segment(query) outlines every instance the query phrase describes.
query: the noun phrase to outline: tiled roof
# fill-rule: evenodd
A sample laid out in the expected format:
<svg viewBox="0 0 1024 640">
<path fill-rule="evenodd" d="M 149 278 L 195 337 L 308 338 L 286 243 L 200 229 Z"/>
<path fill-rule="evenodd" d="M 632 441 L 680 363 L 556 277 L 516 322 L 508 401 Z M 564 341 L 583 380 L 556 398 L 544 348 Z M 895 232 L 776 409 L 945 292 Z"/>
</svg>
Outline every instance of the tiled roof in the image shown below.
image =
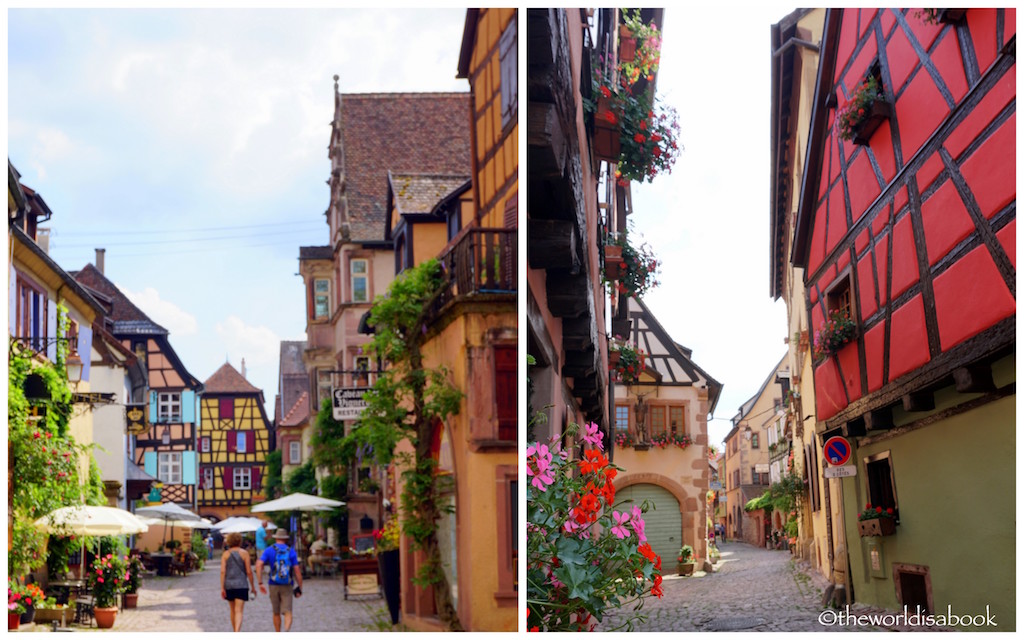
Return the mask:
<svg viewBox="0 0 1024 640">
<path fill-rule="evenodd" d="M 378 241 L 384 238 L 387 172 L 404 173 L 468 174 L 471 170 L 470 153 L 470 93 L 395 93 L 391 94 L 342 94 L 341 99 L 342 137 L 348 216 L 352 241 Z"/>
<path fill-rule="evenodd" d="M 204 383 L 204 392 L 209 393 L 261 393 L 261 390 L 251 384 L 235 369 L 229 363 L 225 363 L 208 379 Z"/>
<path fill-rule="evenodd" d="M 114 333 L 168 334 L 167 330 L 153 321 L 133 303 L 108 279 L 93 264 L 87 264 L 83 269 L 72 274 L 79 283 L 110 298 L 112 305 L 109 317 L 114 323 Z"/>
<path fill-rule="evenodd" d="M 298 426 L 307 422 L 310 414 L 309 392 L 303 392 L 295 404 L 282 419 L 279 426 L 286 427 Z"/>
<path fill-rule="evenodd" d="M 390 180 L 395 200 L 395 205 L 399 214 L 429 214 L 440 201 L 470 180 L 470 175 L 409 174 L 392 173 Z"/>
<path fill-rule="evenodd" d="M 299 260 L 333 260 L 333 249 L 329 246 L 306 246 L 300 248 Z"/>
</svg>

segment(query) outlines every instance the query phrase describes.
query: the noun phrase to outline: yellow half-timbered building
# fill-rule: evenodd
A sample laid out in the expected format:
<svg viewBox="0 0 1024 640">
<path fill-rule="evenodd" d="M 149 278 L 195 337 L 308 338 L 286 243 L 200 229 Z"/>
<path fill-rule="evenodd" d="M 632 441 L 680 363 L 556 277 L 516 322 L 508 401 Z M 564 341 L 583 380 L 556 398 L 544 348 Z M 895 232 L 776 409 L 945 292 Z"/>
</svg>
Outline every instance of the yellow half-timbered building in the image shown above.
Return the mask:
<svg viewBox="0 0 1024 640">
<path fill-rule="evenodd" d="M 204 392 L 201 402 L 201 418 L 197 441 L 199 461 L 199 476 L 198 505 L 200 514 L 204 517 L 219 520 L 235 515 L 248 515 L 252 504 L 263 500 L 262 483 L 265 467 L 265 457 L 269 450 L 270 421 L 265 411 L 263 392 L 248 382 L 245 377 L 226 362 L 204 384 Z"/>
</svg>

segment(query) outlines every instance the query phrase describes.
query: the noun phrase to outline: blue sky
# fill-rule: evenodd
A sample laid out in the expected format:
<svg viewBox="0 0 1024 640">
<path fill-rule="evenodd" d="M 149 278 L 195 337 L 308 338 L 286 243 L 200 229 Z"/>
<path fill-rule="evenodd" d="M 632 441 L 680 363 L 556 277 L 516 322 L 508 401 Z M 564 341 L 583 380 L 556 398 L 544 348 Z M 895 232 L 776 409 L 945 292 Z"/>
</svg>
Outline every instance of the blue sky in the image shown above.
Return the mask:
<svg viewBox="0 0 1024 640">
<path fill-rule="evenodd" d="M 468 81 L 455 79 L 466 10 L 392 11 L 245 9 L 197 10 L 42 10 L 8 10 L 8 155 L 27 185 L 37 190 L 53 210 L 51 254 L 66 270 L 75 270 L 94 260 L 94 247 L 106 247 L 106 274 L 148 314 L 171 331 L 170 341 L 192 374 L 204 381 L 228 358 L 237 369 L 245 357 L 249 381 L 263 389 L 270 413 L 277 388 L 279 340 L 304 338 L 304 296 L 297 263 L 298 246 L 326 244 L 329 164 L 326 153 L 333 113 L 333 75 L 338 73 L 342 92 L 468 91 Z"/>
</svg>

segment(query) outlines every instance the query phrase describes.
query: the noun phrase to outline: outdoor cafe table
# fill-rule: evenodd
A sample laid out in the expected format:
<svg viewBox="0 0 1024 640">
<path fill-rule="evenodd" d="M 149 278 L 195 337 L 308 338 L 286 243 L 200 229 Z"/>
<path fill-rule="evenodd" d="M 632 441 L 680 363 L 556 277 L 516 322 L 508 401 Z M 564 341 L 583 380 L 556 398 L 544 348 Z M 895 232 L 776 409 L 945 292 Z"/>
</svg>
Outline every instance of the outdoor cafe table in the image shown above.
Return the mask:
<svg viewBox="0 0 1024 640">
<path fill-rule="evenodd" d="M 170 553 L 151 553 L 150 558 L 156 563 L 158 576 L 171 576 L 170 567 L 174 556 Z"/>
<path fill-rule="evenodd" d="M 59 593 L 54 596 L 59 604 L 67 604 L 72 594 L 77 595 L 85 591 L 85 581 L 78 579 L 70 580 L 52 581 L 48 583 L 48 589 L 59 590 Z"/>
</svg>

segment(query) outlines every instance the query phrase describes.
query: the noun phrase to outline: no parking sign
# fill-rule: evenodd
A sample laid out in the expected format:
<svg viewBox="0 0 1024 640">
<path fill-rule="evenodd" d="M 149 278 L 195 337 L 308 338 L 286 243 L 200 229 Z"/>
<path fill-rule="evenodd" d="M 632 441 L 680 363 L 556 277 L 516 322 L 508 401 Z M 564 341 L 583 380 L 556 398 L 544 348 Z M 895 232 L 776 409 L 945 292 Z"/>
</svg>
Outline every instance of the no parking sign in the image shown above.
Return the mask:
<svg viewBox="0 0 1024 640">
<path fill-rule="evenodd" d="M 835 466 L 841 466 L 846 464 L 849 460 L 851 456 L 852 448 L 848 440 L 841 436 L 835 436 L 828 439 L 823 446 L 823 452 L 830 465 Z"/>
</svg>

